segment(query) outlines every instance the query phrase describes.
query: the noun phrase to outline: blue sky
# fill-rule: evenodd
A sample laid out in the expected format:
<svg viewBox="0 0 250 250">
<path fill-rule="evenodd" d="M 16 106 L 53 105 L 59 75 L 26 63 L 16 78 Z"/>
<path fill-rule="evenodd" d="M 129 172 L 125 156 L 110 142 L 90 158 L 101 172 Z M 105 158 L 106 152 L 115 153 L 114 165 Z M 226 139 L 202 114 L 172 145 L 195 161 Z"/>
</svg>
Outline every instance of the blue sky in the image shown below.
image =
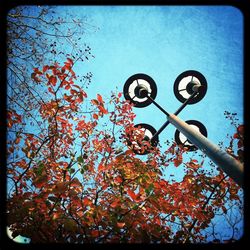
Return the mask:
<svg viewBox="0 0 250 250">
<path fill-rule="evenodd" d="M 223 114 L 225 110 L 238 113 L 238 118 L 243 121 L 243 18 L 241 12 L 237 9 L 232 7 L 180 6 L 114 6 L 110 7 L 92 6 L 78 7 L 67 8 L 68 12 L 76 10 L 77 16 L 86 15 L 99 28 L 98 32 L 87 35 L 85 40 L 89 43 L 95 56 L 94 60 L 89 61 L 84 70 L 92 70 L 94 77 L 88 93 L 95 96 L 97 91 L 108 97 L 116 85 L 121 92 L 126 80 L 132 75 L 138 73 L 146 73 L 154 79 L 158 88 L 157 101 L 170 112 L 174 112 L 181 104 L 175 97 L 173 91 L 173 84 L 178 75 L 187 70 L 197 70 L 204 75 L 208 83 L 208 91 L 203 100 L 196 104 L 190 105 L 180 114 L 180 118 L 186 120 L 193 119 L 198 120 L 207 126 L 208 138 L 217 143 L 224 140 L 226 133 L 231 131 L 230 123 L 226 122 Z M 152 105 L 142 109 L 134 109 L 137 116 L 135 123 L 148 122 L 157 129 L 164 123 L 166 117 Z M 171 125 L 160 136 L 161 141 L 173 138 L 175 129 Z"/>
<path fill-rule="evenodd" d="M 98 92 L 104 97 L 109 97 L 111 92 L 116 88 L 121 92 L 126 81 L 132 74 L 143 73 L 152 77 L 157 84 L 158 92 L 156 99 L 168 112 L 174 113 L 181 104 L 175 97 L 173 91 L 173 84 L 178 75 L 187 70 L 196 70 L 203 74 L 207 80 L 208 88 L 206 95 L 200 102 L 186 107 L 179 116 L 182 120 L 198 120 L 206 126 L 209 139 L 217 144 L 225 139 L 227 133 L 233 134 L 234 130 L 223 114 L 225 110 L 238 114 L 239 122 L 243 122 L 243 15 L 238 9 L 228 6 L 69 6 L 58 6 L 58 12 L 63 16 L 69 14 L 81 19 L 86 16 L 89 23 L 98 28 L 98 32 L 89 32 L 82 40 L 90 45 L 95 58 L 75 68 L 75 72 L 78 74 L 90 71 L 93 73 L 93 79 L 87 93 L 90 98 L 95 98 Z M 136 115 L 135 123 L 148 123 L 157 129 L 166 121 L 166 117 L 152 104 L 144 109 L 134 108 Z M 160 142 L 171 140 L 174 136 L 175 128 L 171 125 L 159 136 Z"/>
</svg>

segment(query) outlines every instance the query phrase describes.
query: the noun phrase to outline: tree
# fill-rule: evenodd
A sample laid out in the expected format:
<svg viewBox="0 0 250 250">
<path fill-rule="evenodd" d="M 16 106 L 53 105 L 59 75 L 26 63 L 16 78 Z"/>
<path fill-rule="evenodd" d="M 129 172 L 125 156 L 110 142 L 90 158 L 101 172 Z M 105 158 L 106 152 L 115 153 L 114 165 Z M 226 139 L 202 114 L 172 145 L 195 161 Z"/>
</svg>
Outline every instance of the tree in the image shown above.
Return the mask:
<svg viewBox="0 0 250 250">
<path fill-rule="evenodd" d="M 20 234 L 29 238 L 34 242 L 198 242 L 207 241 L 203 231 L 211 224 L 216 213 L 226 214 L 229 209 L 227 203 L 241 203 L 238 186 L 219 169 L 206 172 L 203 168 L 204 158 L 199 162 L 195 159 L 184 162 L 185 149 L 173 143 L 164 153 L 158 148 L 152 148 L 146 159 L 139 159 L 132 150 L 127 147 L 128 141 L 135 140 L 135 132 L 133 121 L 135 116 L 132 110 L 132 105 L 122 99 L 122 93 L 112 93 L 110 100 L 104 100 L 100 94 L 90 101 L 90 108 L 85 113 L 80 111 L 88 96 L 83 88 L 77 84 L 77 78 L 73 69 L 74 61 L 69 58 L 62 66 L 58 63 L 35 68 L 31 76 L 35 89 L 45 88 L 44 95 L 46 99 L 27 113 L 12 109 L 8 109 L 8 130 L 10 134 L 8 142 L 8 177 L 10 181 L 7 210 L 9 226 L 15 236 Z M 178 168 L 182 165 L 185 174 L 182 182 L 164 180 L 163 171 L 171 164 Z M 237 152 L 233 153 L 242 161 L 241 155 L 243 135 L 243 125 L 237 127 L 237 131 L 230 141 L 231 151 L 236 151 L 233 144 L 237 142 Z M 105 128 L 103 122 L 112 124 Z"/>
<path fill-rule="evenodd" d="M 91 52 L 91 48 L 86 44 L 81 44 L 81 48 L 79 45 L 80 40 L 87 34 L 91 32 L 95 32 L 96 28 L 88 24 L 87 20 L 78 19 L 69 15 L 67 19 L 60 16 L 55 7 L 33 6 L 35 7 L 25 6 L 18 6 L 7 12 L 7 83 L 8 91 L 7 96 L 8 106 L 17 105 L 18 108 L 28 113 L 31 109 L 39 107 L 30 102 L 30 96 L 36 100 L 36 105 L 44 101 L 38 89 L 33 88 L 33 83 L 30 79 L 30 71 L 38 65 L 43 65 L 56 62 L 54 60 L 61 61 L 70 55 L 75 61 L 85 61 L 94 57 Z M 83 85 L 87 86 L 91 83 L 92 72 L 85 72 L 85 74 L 78 77 Z M 17 102 L 18 99 L 23 99 L 22 103 Z"/>
<path fill-rule="evenodd" d="M 122 93 L 114 91 L 108 99 L 97 93 L 96 98 L 88 100 L 87 87 L 91 80 L 91 72 L 81 78 L 73 70 L 77 63 L 87 60 L 91 57 L 91 49 L 87 46 L 82 50 L 71 40 L 80 38 L 74 34 L 79 30 L 70 28 L 68 35 L 61 37 L 59 26 L 66 20 L 50 18 L 53 9 L 42 8 L 31 13 L 23 6 L 8 13 L 8 53 L 7 76 L 8 83 L 7 130 L 7 173 L 8 183 L 7 206 L 7 223 L 11 230 L 13 237 L 20 235 L 30 238 L 32 242 L 62 242 L 84 243 L 125 242 L 167 242 L 171 243 L 221 241 L 238 239 L 237 231 L 242 217 L 237 215 L 242 213 L 242 191 L 233 181 L 206 159 L 204 155 L 190 155 L 184 148 L 171 141 L 164 151 L 160 145 L 152 148 L 147 142 L 143 145 L 151 152 L 145 156 L 136 156 L 131 147 L 139 146 L 143 138 L 140 128 L 135 129 L 133 122 L 135 115 L 131 104 L 123 100 Z M 229 146 L 221 144 L 228 152 L 243 162 L 243 126 L 236 123 L 236 114 L 224 113 L 235 128 L 235 135 L 228 136 Z M 231 236 L 224 235 L 218 236 L 217 219 L 224 217 L 228 219 L 227 225 L 235 232 Z M 165 178 L 165 172 L 172 167 L 182 168 L 184 175 L 181 181 Z M 64 51 L 58 44 L 61 38 L 65 42 L 69 42 L 68 51 Z M 72 25 L 82 25 L 81 21 L 73 19 Z M 51 26 L 45 30 L 41 24 Z M 49 52 L 53 57 L 45 57 Z M 236 213 L 235 218 L 228 215 Z"/>
</svg>

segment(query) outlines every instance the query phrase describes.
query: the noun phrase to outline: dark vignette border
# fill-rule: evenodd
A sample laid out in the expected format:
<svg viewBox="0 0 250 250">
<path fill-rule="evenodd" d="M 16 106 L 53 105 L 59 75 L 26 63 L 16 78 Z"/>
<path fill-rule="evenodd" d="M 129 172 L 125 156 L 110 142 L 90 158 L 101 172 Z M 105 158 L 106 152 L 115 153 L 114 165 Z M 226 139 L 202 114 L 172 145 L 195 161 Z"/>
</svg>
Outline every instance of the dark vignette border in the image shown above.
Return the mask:
<svg viewBox="0 0 250 250">
<path fill-rule="evenodd" d="M 249 125 L 249 116 L 250 112 L 249 107 L 249 97 L 248 99 L 250 77 L 247 71 L 247 67 L 249 64 L 249 58 L 250 52 L 249 47 L 250 43 L 249 34 L 250 29 L 249 25 L 250 17 L 249 18 L 250 7 L 248 0 L 167 0 L 163 1 L 159 0 L 152 1 L 148 0 L 130 0 L 126 1 L 122 0 L 118 1 L 92 0 L 52 0 L 48 1 L 34 0 L 11 0 L 4 3 L 0 9 L 1 24 L 0 29 L 1 33 L 0 40 L 3 52 L 0 57 L 1 73 L 1 77 L 2 81 L 0 95 L 0 136 L 1 148 L 0 161 L 1 161 L 0 170 L 0 249 L 31 249 L 39 247 L 45 247 L 50 249 L 75 248 L 79 249 L 90 248 L 96 249 L 104 247 L 113 248 L 121 248 L 126 249 L 135 247 L 139 249 L 152 248 L 190 249 L 188 248 L 197 249 L 204 248 L 227 249 L 231 248 L 236 249 L 244 249 L 245 244 L 250 243 L 249 226 L 249 217 L 248 213 L 249 205 L 248 199 L 249 191 L 249 186 L 247 185 L 249 177 L 249 166 L 250 162 L 247 156 L 250 155 L 249 144 L 250 133 L 248 129 Z M 104 5 L 149 5 L 147 6 L 154 5 L 173 6 L 178 5 L 216 6 L 230 6 L 238 8 L 241 11 L 244 18 L 244 43 L 243 47 L 244 51 L 244 112 L 245 138 L 244 144 L 245 148 L 244 157 L 245 161 L 244 186 L 244 208 L 246 212 L 244 214 L 244 234 L 242 238 L 235 243 L 229 244 L 185 244 L 181 245 L 175 244 L 160 245 L 132 244 L 128 245 L 118 244 L 92 245 L 87 244 L 82 245 L 56 244 L 20 244 L 10 240 L 6 233 L 6 218 L 5 214 L 6 208 L 6 171 L 6 137 L 7 133 L 6 124 L 7 126 L 6 117 L 6 90 L 6 68 L 7 50 L 6 35 L 7 23 L 6 19 L 8 11 L 19 5 Z"/>
</svg>

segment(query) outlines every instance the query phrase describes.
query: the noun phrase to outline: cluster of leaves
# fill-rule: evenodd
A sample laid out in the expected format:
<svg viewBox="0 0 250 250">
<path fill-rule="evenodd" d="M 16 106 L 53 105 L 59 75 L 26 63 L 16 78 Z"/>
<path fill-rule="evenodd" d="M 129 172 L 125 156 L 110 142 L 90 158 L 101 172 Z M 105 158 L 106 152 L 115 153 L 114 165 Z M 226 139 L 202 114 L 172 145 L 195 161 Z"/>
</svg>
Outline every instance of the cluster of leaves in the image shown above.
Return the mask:
<svg viewBox="0 0 250 250">
<path fill-rule="evenodd" d="M 209 227 L 218 212 L 226 215 L 228 208 L 224 205 L 229 201 L 240 202 L 238 186 L 220 170 L 209 173 L 204 170 L 204 159 L 200 162 L 195 159 L 184 160 L 185 150 L 174 143 L 163 153 L 156 147 L 144 158 L 137 157 L 127 144 L 131 137 L 134 127 L 133 121 L 135 117 L 130 103 L 123 101 L 121 93 L 114 93 L 106 100 L 98 93 L 95 99 L 88 100 L 86 91 L 77 82 L 77 78 L 73 69 L 74 61 L 70 58 L 62 65 L 57 63 L 34 69 L 31 76 L 34 86 L 39 90 L 43 89 L 44 98 L 28 112 L 24 112 L 17 108 L 8 110 L 8 152 L 7 173 L 9 180 L 9 190 L 7 206 L 8 225 L 13 232 L 12 236 L 22 235 L 30 238 L 32 242 L 72 242 L 76 243 L 93 242 L 97 243 L 112 242 L 202 242 L 207 240 L 203 230 Z M 185 175 L 181 182 L 169 181 L 164 178 L 164 173 L 170 166 L 183 167 Z M 232 142 L 243 139 L 243 126 L 239 126 Z M 33 119 L 33 123 L 26 125 L 23 120 Z M 91 106 L 83 113 L 84 103 Z M 101 123 L 105 121 L 109 123 L 106 129 Z M 242 151 L 242 144 L 237 143 Z"/>
<path fill-rule="evenodd" d="M 227 120 L 228 119 L 230 121 L 231 125 L 235 127 L 236 132 L 231 136 L 227 135 L 227 136 L 230 140 L 229 146 L 226 149 L 228 153 L 241 162 L 244 162 L 244 126 L 242 125 L 238 125 L 237 122 L 238 118 L 236 117 L 237 115 L 237 113 L 230 113 L 232 112 L 225 111 L 224 114 Z M 238 153 L 234 154 L 234 152 L 235 151 Z"/>
</svg>

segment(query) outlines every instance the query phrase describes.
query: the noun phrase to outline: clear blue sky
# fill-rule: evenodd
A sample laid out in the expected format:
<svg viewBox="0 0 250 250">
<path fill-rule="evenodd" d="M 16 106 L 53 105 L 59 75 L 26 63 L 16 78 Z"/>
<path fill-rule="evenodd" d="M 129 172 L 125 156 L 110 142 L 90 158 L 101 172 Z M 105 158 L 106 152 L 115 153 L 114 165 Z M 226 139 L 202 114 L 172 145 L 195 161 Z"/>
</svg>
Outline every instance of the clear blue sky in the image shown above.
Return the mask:
<svg viewBox="0 0 250 250">
<path fill-rule="evenodd" d="M 186 107 L 179 117 L 184 120 L 194 119 L 200 121 L 206 126 L 209 139 L 216 143 L 224 141 L 227 133 L 232 134 L 234 131 L 229 121 L 226 121 L 223 114 L 225 110 L 238 114 L 239 122 L 243 122 L 243 16 L 238 9 L 228 6 L 105 6 L 58 6 L 58 11 L 62 17 L 69 14 L 79 18 L 87 17 L 90 24 L 99 28 L 98 32 L 89 32 L 82 40 L 90 45 L 95 58 L 84 64 L 83 68 L 75 68 L 76 74 L 92 71 L 93 79 L 88 91 L 89 98 L 95 98 L 97 93 L 101 93 L 104 98 L 110 96 L 111 91 L 118 87 L 119 92 L 123 90 L 124 83 L 132 75 L 138 73 L 145 73 L 152 77 L 156 82 L 158 89 L 156 100 L 169 112 L 174 113 L 181 104 L 175 97 L 173 91 L 173 84 L 178 75 L 187 70 L 196 70 L 202 73 L 207 80 L 208 86 L 207 94 L 199 103 Z M 152 105 L 142 109 L 134 109 L 136 116 L 135 123 L 148 123 L 158 129 L 165 122 L 166 117 Z M 170 126 L 159 136 L 160 142 L 172 139 L 175 131 L 174 126 Z"/>
<path fill-rule="evenodd" d="M 181 104 L 175 97 L 173 91 L 173 84 L 178 75 L 186 70 L 196 70 L 200 72 L 206 77 L 208 84 L 208 90 L 204 99 L 198 103 L 187 107 L 180 115 L 183 120 L 195 119 L 206 125 L 209 139 L 217 143 L 224 140 L 226 133 L 231 131 L 230 123 L 226 122 L 223 114 L 225 110 L 238 113 L 238 117 L 242 122 L 243 118 L 243 20 L 241 12 L 237 9 L 232 7 L 180 6 L 146 6 L 116 6 L 108 7 L 92 6 L 78 7 L 68 7 L 64 9 L 70 13 L 75 12 L 77 16 L 86 15 L 100 29 L 98 32 L 87 35 L 84 40 L 89 43 L 95 56 L 93 60 L 89 61 L 84 70 L 88 69 L 94 73 L 93 81 L 88 93 L 94 96 L 99 92 L 108 97 L 116 85 L 121 92 L 126 79 L 136 73 L 144 73 L 150 75 L 156 82 L 158 89 L 157 101 L 170 112 L 174 112 Z M 142 109 L 134 109 L 137 116 L 135 123 L 147 122 L 157 129 L 163 124 L 166 117 L 152 105 Z M 175 130 L 171 125 L 159 136 L 161 141 L 172 138 Z"/>
</svg>

